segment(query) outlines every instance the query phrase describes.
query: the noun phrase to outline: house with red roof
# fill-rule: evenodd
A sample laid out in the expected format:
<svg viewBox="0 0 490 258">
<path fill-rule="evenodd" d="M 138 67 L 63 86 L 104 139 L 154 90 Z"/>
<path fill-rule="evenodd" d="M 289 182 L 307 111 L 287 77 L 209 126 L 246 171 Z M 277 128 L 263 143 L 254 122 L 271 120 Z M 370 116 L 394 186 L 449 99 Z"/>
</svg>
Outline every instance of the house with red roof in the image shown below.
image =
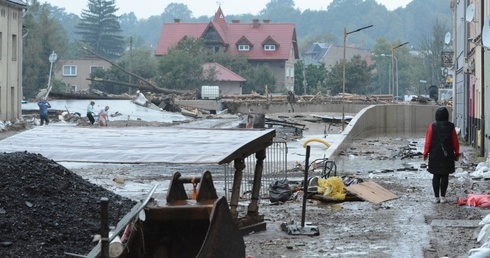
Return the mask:
<svg viewBox="0 0 490 258">
<path fill-rule="evenodd" d="M 294 63 L 299 57 L 295 26 L 293 23 L 273 23 L 269 20 L 264 20 L 261 22 L 257 19 L 253 19 L 251 23 L 242 23 L 238 20 L 234 20 L 230 23 L 227 22 L 220 6 L 215 14 L 213 21 L 206 23 L 187 23 L 183 22 L 179 19 L 175 19 L 173 23 L 165 23 L 162 29 L 160 39 L 155 54 L 157 56 L 164 56 L 170 48 L 174 47 L 182 40 L 188 38 L 199 38 L 204 40 L 207 47 L 211 49 L 215 52 L 221 51 L 236 54 L 243 53 L 247 55 L 249 63 L 255 66 L 262 65 L 268 65 L 276 78 L 275 92 L 294 90 Z"/>
<path fill-rule="evenodd" d="M 212 63 L 206 63 L 202 65 L 204 73 L 204 78 L 214 78 L 210 82 L 212 85 L 219 86 L 220 96 L 227 95 L 242 95 L 242 83 L 247 81 L 242 77 L 232 71 L 221 65 L 218 63 L 214 62 Z"/>
</svg>

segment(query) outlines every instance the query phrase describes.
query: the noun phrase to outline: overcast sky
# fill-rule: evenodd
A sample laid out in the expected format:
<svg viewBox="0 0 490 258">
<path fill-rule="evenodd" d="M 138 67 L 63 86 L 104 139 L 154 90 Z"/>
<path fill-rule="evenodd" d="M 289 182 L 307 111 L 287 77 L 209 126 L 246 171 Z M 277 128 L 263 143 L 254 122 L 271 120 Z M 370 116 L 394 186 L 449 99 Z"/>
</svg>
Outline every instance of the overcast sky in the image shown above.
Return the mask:
<svg viewBox="0 0 490 258">
<path fill-rule="evenodd" d="M 116 5 L 119 9 L 118 14 L 134 12 L 138 19 L 145 18 L 155 15 L 160 15 L 169 3 L 181 3 L 186 4 L 188 8 L 192 11 L 194 17 L 198 17 L 204 15 L 209 16 L 213 16 L 220 4 L 225 15 L 240 14 L 258 14 L 259 11 L 265 8 L 266 4 L 271 0 L 179 0 L 115 0 Z M 87 0 L 40 0 L 39 2 L 44 3 L 46 2 L 54 6 L 65 8 L 65 12 L 74 13 L 80 16 L 82 9 L 87 9 Z M 332 0 L 294 0 L 296 7 L 303 11 L 307 9 L 316 10 L 325 10 Z M 386 6 L 388 10 L 393 10 L 399 7 L 404 7 L 413 0 L 377 0 L 375 1 Z"/>
</svg>

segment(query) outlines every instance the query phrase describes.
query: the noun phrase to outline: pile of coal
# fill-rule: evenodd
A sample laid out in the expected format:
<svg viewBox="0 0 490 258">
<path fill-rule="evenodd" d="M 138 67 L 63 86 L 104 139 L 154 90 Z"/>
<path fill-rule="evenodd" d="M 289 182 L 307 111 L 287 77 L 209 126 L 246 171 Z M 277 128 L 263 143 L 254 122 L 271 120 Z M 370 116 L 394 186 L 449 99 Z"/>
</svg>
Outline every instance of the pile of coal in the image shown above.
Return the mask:
<svg viewBox="0 0 490 258">
<path fill-rule="evenodd" d="M 100 199 L 106 196 L 109 200 L 109 213 L 110 225 L 115 226 L 120 219 L 135 205 L 134 201 L 115 194 L 82 178 L 61 165 L 38 154 L 23 152 L 0 153 L 0 257 L 69 257 L 64 253 L 71 253 L 85 255 L 89 253 L 97 243 L 93 241 L 93 236 L 100 233 Z"/>
</svg>

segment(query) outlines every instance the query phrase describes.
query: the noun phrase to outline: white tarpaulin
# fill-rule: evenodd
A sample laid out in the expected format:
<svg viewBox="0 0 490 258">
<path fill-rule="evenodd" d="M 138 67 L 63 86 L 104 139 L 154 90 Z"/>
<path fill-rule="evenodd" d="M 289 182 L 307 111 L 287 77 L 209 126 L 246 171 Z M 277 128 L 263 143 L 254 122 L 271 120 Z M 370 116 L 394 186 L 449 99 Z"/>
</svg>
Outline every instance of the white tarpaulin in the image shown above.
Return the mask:
<svg viewBox="0 0 490 258">
<path fill-rule="evenodd" d="M 156 163 L 217 164 L 228 163 L 237 158 L 250 155 L 267 145 L 275 135 L 275 131 L 270 129 L 257 130 L 244 129 L 240 130 L 234 129 L 195 129 L 171 127 L 113 127 L 101 128 L 97 126 L 91 127 L 78 127 L 70 125 L 63 125 L 51 124 L 47 126 L 34 128 L 0 141 L 0 152 L 8 152 L 27 151 L 33 153 L 38 153 L 57 162 L 124 163 Z"/>
</svg>

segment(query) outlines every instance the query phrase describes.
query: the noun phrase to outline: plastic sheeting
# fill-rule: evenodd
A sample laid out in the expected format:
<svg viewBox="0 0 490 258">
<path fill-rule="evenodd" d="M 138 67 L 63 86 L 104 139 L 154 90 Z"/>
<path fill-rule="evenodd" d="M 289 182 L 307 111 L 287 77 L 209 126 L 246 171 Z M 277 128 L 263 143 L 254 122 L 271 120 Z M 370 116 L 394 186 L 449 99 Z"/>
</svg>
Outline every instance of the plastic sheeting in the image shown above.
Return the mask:
<svg viewBox="0 0 490 258">
<path fill-rule="evenodd" d="M 270 129 L 259 130 L 217 129 L 198 129 L 167 127 L 109 127 L 105 128 L 95 127 L 82 127 L 51 124 L 47 126 L 37 127 L 0 141 L 0 151 L 5 152 L 26 151 L 40 154 L 57 162 L 122 163 L 172 163 L 195 164 L 219 164 L 228 163 L 236 158 L 245 157 L 260 149 L 262 144 L 265 148 L 275 135 L 275 131 Z"/>
</svg>

